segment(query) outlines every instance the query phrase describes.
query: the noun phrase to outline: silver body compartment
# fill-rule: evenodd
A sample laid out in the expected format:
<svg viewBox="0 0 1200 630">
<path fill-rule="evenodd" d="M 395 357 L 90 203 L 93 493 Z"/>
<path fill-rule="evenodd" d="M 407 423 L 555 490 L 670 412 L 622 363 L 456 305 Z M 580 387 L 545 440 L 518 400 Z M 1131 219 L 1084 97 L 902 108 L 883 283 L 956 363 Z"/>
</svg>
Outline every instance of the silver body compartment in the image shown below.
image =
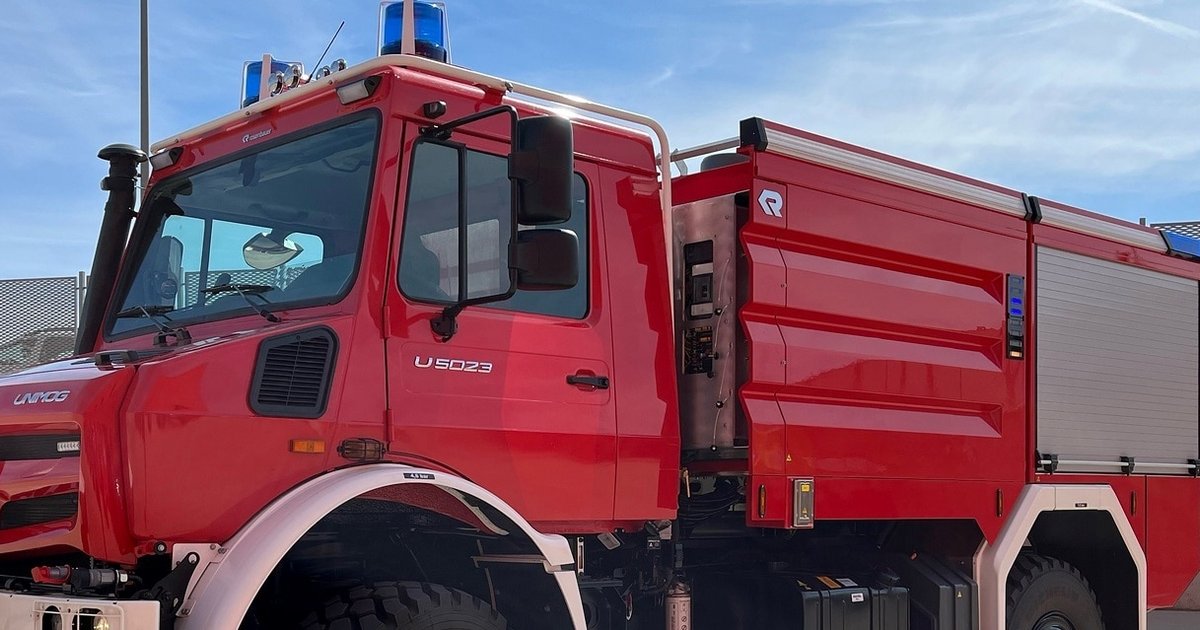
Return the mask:
<svg viewBox="0 0 1200 630">
<path fill-rule="evenodd" d="M 1187 474 L 1189 461 L 1200 457 L 1200 291 L 1195 280 L 1040 246 L 1036 253 L 1037 449 L 1044 456 L 1051 454 L 1069 462 L 1059 467 L 1064 472 L 1123 472 L 1122 458 L 1133 458 L 1136 473 L 1163 474 Z"/>
</svg>

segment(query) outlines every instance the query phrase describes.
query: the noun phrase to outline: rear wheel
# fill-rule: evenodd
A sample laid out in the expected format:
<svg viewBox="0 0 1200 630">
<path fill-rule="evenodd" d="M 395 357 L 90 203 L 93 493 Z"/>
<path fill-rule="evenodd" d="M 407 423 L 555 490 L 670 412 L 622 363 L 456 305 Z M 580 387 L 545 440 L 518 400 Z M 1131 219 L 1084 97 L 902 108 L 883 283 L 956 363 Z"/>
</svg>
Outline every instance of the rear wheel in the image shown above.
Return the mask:
<svg viewBox="0 0 1200 630">
<path fill-rule="evenodd" d="M 358 586 L 338 594 L 305 618 L 301 626 L 304 630 L 504 630 L 508 627 L 505 619 L 485 602 L 462 591 L 434 584 L 411 582 L 381 582 L 371 586 Z"/>
<path fill-rule="evenodd" d="M 1095 594 L 1079 571 L 1069 564 L 1056 559 L 1025 553 L 1018 558 L 1009 574 L 1007 608 L 1007 630 L 1103 630 L 1104 626 Z"/>
</svg>

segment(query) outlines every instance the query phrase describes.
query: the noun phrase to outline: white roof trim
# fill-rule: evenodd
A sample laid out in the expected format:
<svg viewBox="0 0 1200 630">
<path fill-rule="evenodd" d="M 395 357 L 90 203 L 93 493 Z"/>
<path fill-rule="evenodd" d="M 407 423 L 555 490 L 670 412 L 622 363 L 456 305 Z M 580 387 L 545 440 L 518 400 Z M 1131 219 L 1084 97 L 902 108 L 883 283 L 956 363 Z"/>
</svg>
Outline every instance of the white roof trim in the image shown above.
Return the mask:
<svg viewBox="0 0 1200 630">
<path fill-rule="evenodd" d="M 664 209 L 671 209 L 670 144 L 666 131 L 660 123 L 647 116 L 592 102 L 579 97 L 562 94 L 484 74 L 414 55 L 386 55 L 373 58 L 340 72 L 307 83 L 181 133 L 154 144 L 150 150 L 155 153 L 211 132 L 221 130 L 264 111 L 277 108 L 328 87 L 362 77 L 387 67 L 396 67 L 412 69 L 501 92 L 518 94 L 573 109 L 587 112 L 649 129 L 660 145 L 659 166 L 662 177 L 661 195 Z"/>
<path fill-rule="evenodd" d="M 767 139 L 767 151 L 797 158 L 822 165 L 962 201 L 1007 214 L 1024 218 L 1026 214 L 1022 201 L 1019 197 L 963 182 L 955 179 L 927 172 L 775 130 L 768 129 L 766 133 Z"/>
<path fill-rule="evenodd" d="M 1097 219 L 1085 215 L 1042 205 L 1043 223 L 1044 224 L 1094 236 L 1163 253 L 1169 252 L 1165 241 L 1160 233 L 1147 232 L 1136 228 Z"/>
<path fill-rule="evenodd" d="M 972 204 L 1014 216 L 1024 217 L 1026 213 L 1022 200 L 1018 197 L 941 175 L 902 165 L 777 130 L 766 129 L 767 152 L 780 154 Z M 1101 238 L 1165 253 L 1168 249 L 1161 235 L 1142 230 L 1132 225 L 1124 225 L 1094 218 L 1086 215 L 1046 206 L 1042 204 L 1042 223 Z"/>
</svg>

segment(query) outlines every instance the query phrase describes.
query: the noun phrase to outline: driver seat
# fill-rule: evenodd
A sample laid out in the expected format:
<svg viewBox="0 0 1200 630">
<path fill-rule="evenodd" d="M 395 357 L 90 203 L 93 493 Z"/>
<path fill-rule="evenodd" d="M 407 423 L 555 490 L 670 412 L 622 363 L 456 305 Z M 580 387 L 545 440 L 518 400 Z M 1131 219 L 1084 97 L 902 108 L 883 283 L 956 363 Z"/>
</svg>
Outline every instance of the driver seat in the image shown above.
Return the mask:
<svg viewBox="0 0 1200 630">
<path fill-rule="evenodd" d="M 353 267 L 354 261 L 354 255 L 343 255 L 330 257 L 309 267 L 287 285 L 283 292 L 285 297 L 290 300 L 298 300 L 319 297 L 335 297 L 341 295 L 348 285 Z"/>
</svg>

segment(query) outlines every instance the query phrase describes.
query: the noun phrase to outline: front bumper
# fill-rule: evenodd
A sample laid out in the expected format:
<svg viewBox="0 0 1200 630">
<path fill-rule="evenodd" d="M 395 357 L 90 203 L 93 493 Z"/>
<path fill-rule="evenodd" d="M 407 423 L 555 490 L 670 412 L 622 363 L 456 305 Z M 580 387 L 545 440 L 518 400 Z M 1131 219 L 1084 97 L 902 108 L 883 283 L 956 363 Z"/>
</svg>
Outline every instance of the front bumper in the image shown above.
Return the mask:
<svg viewBox="0 0 1200 630">
<path fill-rule="evenodd" d="M 57 627 L 66 630 L 96 628 L 95 619 L 105 619 L 110 630 L 158 630 L 160 607 L 158 601 L 120 601 L 61 596 L 46 594 L 21 594 L 0 592 L 0 630 L 39 630 Z M 61 615 L 61 624 L 55 626 L 45 618 L 51 615 Z"/>
</svg>

